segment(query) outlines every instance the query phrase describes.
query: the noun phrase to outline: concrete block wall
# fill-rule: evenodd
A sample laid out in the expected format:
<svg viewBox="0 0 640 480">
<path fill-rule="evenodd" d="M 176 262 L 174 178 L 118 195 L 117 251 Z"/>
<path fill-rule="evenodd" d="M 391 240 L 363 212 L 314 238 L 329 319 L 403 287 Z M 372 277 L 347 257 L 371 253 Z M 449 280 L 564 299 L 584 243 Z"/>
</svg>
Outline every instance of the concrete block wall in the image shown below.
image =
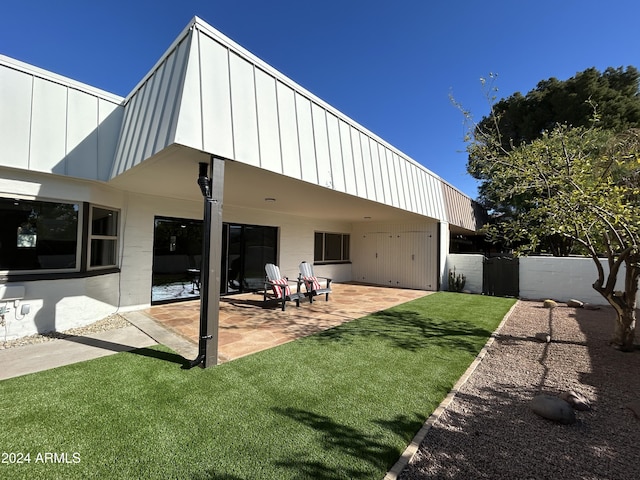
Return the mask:
<svg viewBox="0 0 640 480">
<path fill-rule="evenodd" d="M 483 256 L 475 254 L 448 254 L 446 261 L 446 266 L 444 280 L 442 286 L 443 290 L 448 290 L 448 272 L 455 268 L 456 274 L 462 274 L 466 276 L 466 281 L 464 289 L 472 293 L 482 293 L 483 285 Z"/>
<path fill-rule="evenodd" d="M 583 257 L 553 257 L 537 256 L 535 257 L 520 257 L 519 262 L 519 298 L 524 299 L 552 299 L 562 302 L 574 299 L 597 305 L 606 305 L 607 301 L 591 287 L 597 279 L 597 269 L 592 259 Z M 483 256 L 478 254 L 448 254 L 447 259 L 447 270 L 456 266 L 456 273 L 463 273 L 467 278 L 465 289 L 475 293 L 482 293 L 482 280 Z M 621 289 L 625 272 L 624 265 L 619 274 L 616 287 Z M 609 270 L 606 260 L 602 258 L 601 262 L 606 275 Z M 637 299 L 640 306 L 640 293 Z M 445 283 L 442 289 L 446 289 Z"/>
<path fill-rule="evenodd" d="M 600 305 L 606 305 L 607 301 L 591 287 L 597 279 L 597 268 L 592 258 L 576 257 L 522 257 L 520 261 L 520 298 L 532 299 L 549 298 L 563 302 L 573 298 L 589 303 Z M 619 273 L 616 288 L 622 289 L 625 271 L 624 265 Z M 609 270 L 606 259 L 601 260 L 606 276 Z"/>
</svg>

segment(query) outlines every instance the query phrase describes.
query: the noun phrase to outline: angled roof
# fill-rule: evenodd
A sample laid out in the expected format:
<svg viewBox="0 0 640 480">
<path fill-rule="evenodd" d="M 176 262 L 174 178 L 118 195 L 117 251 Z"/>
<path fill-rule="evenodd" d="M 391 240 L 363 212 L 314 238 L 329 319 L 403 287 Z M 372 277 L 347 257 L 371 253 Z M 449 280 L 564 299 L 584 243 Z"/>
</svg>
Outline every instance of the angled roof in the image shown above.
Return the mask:
<svg viewBox="0 0 640 480">
<path fill-rule="evenodd" d="M 429 170 L 302 87 L 195 16 L 151 70 L 125 99 L 5 58 L 0 58 L 0 66 L 9 66 L 16 74 L 0 69 L 0 82 L 9 85 L 0 101 L 17 103 L 11 111 L 25 111 L 16 127 L 14 116 L 0 121 L 11 125 L 11 134 L 7 136 L 9 146 L 0 145 L 0 149 L 20 153 L 11 156 L 17 167 L 105 181 L 115 179 L 173 147 L 181 146 L 279 174 L 331 190 L 474 230 L 477 224 L 473 201 Z M 47 122 L 59 129 L 38 140 L 43 130 Z M 11 89 L 22 92 L 15 101 Z"/>
</svg>

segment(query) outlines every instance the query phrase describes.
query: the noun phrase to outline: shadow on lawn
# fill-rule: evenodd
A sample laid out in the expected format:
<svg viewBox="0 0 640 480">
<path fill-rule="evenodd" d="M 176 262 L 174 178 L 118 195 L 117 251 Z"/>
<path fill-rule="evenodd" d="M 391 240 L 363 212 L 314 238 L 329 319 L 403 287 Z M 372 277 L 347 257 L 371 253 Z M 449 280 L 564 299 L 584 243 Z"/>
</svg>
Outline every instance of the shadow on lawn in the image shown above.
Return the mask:
<svg viewBox="0 0 640 480">
<path fill-rule="evenodd" d="M 403 452 L 379 441 L 379 437 L 346 425 L 339 424 L 329 417 L 305 410 L 293 408 L 274 408 L 276 413 L 290 418 L 319 433 L 322 439 L 322 447 L 326 454 L 327 462 L 306 457 L 304 452 L 298 452 L 293 456 L 280 459 L 275 464 L 293 472 L 296 478 L 311 478 L 321 480 L 356 479 L 371 478 L 372 471 L 386 472 Z M 413 436 L 423 423 L 417 414 L 413 419 L 403 416 L 388 420 L 382 420 L 376 423 L 394 432 L 405 441 Z M 338 453 L 354 458 L 352 464 L 334 464 Z"/>
<path fill-rule="evenodd" d="M 99 348 L 116 352 L 125 352 L 178 364 L 185 368 L 189 365 L 189 361 L 180 355 L 171 352 L 167 352 L 150 348 L 134 348 L 128 345 L 108 341 L 89 337 L 70 335 L 58 332 L 52 332 L 46 335 L 54 338 Z"/>
<path fill-rule="evenodd" d="M 447 320 L 430 317 L 418 312 L 386 310 L 374 313 L 362 319 L 319 333 L 312 338 L 320 342 L 329 340 L 334 341 L 351 342 L 360 337 L 373 336 L 386 340 L 394 346 L 411 351 L 416 351 L 431 346 L 462 349 L 475 354 L 492 332 L 462 320 Z"/>
</svg>

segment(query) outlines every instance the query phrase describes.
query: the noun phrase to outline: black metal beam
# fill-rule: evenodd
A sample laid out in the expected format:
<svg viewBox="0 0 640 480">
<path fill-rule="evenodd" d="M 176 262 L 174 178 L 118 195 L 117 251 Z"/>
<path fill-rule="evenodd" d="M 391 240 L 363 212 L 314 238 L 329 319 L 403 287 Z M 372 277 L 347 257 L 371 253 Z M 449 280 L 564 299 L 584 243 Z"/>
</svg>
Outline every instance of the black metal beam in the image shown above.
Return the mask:
<svg viewBox="0 0 640 480">
<path fill-rule="evenodd" d="M 217 364 L 218 353 L 219 306 L 221 274 L 220 270 L 222 249 L 222 206 L 224 183 L 224 159 L 211 155 L 210 165 L 200 162 L 198 181 L 204 200 L 203 248 L 200 282 L 200 324 L 198 357 L 190 362 L 190 367 L 201 365 L 206 368 Z M 206 173 L 209 166 L 210 176 Z"/>
</svg>

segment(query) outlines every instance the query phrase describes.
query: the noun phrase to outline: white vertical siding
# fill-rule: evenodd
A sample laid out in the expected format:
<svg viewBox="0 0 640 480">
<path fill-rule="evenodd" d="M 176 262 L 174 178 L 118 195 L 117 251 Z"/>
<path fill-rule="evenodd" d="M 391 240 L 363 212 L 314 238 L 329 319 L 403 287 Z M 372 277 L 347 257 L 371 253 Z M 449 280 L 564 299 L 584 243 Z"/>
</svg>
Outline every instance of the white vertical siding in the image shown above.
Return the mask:
<svg viewBox="0 0 640 480">
<path fill-rule="evenodd" d="M 345 192 L 352 195 L 358 195 L 357 184 L 357 177 L 353 153 L 353 149 L 351 136 L 350 127 L 345 121 L 339 119 L 339 127 L 342 155 L 342 159 L 344 171 L 345 183 Z"/>
<path fill-rule="evenodd" d="M 234 158 L 231 102 L 229 72 L 229 54 L 228 49 L 217 42 L 203 38 L 200 42 L 200 61 L 202 80 L 202 103 L 203 131 L 207 132 L 203 139 L 203 150 L 217 153 L 226 158 Z"/>
<path fill-rule="evenodd" d="M 360 133 L 354 128 L 350 126 L 350 134 L 352 149 L 357 195 L 364 198 L 368 198 L 367 191 L 365 173 L 365 168 L 363 158 L 360 136 Z"/>
<path fill-rule="evenodd" d="M 105 170 L 110 170 L 120 128 L 122 109 L 121 105 L 122 99 L 43 70 L 0 56 L 0 165 L 95 180 L 106 180 Z"/>
<path fill-rule="evenodd" d="M 43 172 L 52 171 L 56 173 L 65 174 L 64 165 L 60 163 L 64 159 L 66 152 L 66 139 L 67 87 L 35 77 L 33 96 L 30 153 L 29 169 Z"/>
<path fill-rule="evenodd" d="M 255 70 L 258 130 L 260 151 L 261 167 L 274 172 L 282 173 L 282 166 L 280 140 L 276 90 L 276 82 L 274 78 L 259 69 Z"/>
<path fill-rule="evenodd" d="M 254 73 L 254 66 L 236 54 L 231 54 L 230 61 L 231 94 L 233 109 L 234 147 L 237 160 L 255 166 L 260 166 L 257 114 Z"/>
<path fill-rule="evenodd" d="M 335 190 L 389 205 L 433 218 L 444 219 L 445 209 L 439 178 L 266 64 L 209 26 L 196 19 L 193 31 L 198 40 L 191 48 L 183 95 L 178 125 L 182 125 L 182 115 L 191 116 L 185 122 L 193 136 L 179 129 L 182 144 Z M 190 124 L 198 119 L 190 105 L 201 106 L 202 127 Z M 199 89 L 190 83 L 199 81 Z M 229 135 L 234 147 L 230 148 Z"/>
<path fill-rule="evenodd" d="M 98 150 L 97 154 L 98 172 L 98 180 L 105 181 L 109 180 L 113 164 L 117 146 L 117 141 L 120 131 L 124 114 L 124 108 L 111 102 L 98 98 L 98 113 L 97 142 Z"/>
<path fill-rule="evenodd" d="M 18 168 L 28 168 L 31 118 L 31 109 L 33 85 L 33 77 L 25 73 L 8 68 L 0 68 L 0 96 L 1 100 L 0 117 L 0 165 L 11 166 Z"/>
<path fill-rule="evenodd" d="M 189 36 L 181 40 L 156 67 L 152 73 L 137 87 L 127 100 L 120 137 L 117 146 L 111 177 L 116 176 L 133 167 L 157 152 L 174 143 L 176 138 L 186 131 L 194 132 L 188 128 L 182 128 L 179 132 L 177 126 L 191 44 Z M 194 122 L 200 127 L 199 110 L 200 99 L 198 96 L 195 115 L 193 105 L 183 111 L 184 117 L 183 125 L 188 124 L 193 127 Z M 195 71 L 190 72 L 191 77 L 187 96 L 196 95 L 199 91 L 199 70 L 196 64 Z M 197 130 L 195 133 L 190 133 L 187 139 L 189 143 L 195 140 L 201 147 L 202 137 Z M 198 79 L 193 80 L 195 74 Z"/>
<path fill-rule="evenodd" d="M 302 179 L 311 183 L 317 184 L 318 181 L 315 151 L 313 126 L 310 100 L 296 92 L 295 96 L 300 154 Z"/>
<path fill-rule="evenodd" d="M 346 192 L 344 170 L 344 162 L 340 135 L 339 122 L 336 116 L 327 112 L 327 129 L 329 146 L 330 164 L 330 169 L 332 173 L 332 185 L 335 190 L 343 192 Z"/>
<path fill-rule="evenodd" d="M 326 113 L 324 109 L 315 104 L 312 104 L 312 117 L 314 137 L 314 143 L 318 178 L 317 183 L 322 186 L 329 188 L 333 188 L 331 161 L 329 150 Z"/>
<path fill-rule="evenodd" d="M 280 131 L 281 139 L 283 173 L 296 178 L 301 178 L 300 152 L 298 140 L 297 116 L 296 109 L 295 94 L 294 90 L 278 81 L 277 86 L 278 109 L 280 124 Z"/>
<path fill-rule="evenodd" d="M 375 187 L 375 182 L 373 174 L 373 166 L 369 141 L 369 137 L 362 132 L 359 132 L 361 153 L 362 153 L 362 161 L 364 172 L 364 177 L 366 196 L 365 198 L 376 201 L 377 197 Z"/>
<path fill-rule="evenodd" d="M 393 158 L 393 153 L 387 149 L 383 147 L 385 154 L 384 158 L 385 166 L 387 174 L 386 181 L 388 185 L 388 189 L 389 195 L 387 200 L 389 204 L 395 207 L 399 207 L 398 192 L 396 180 L 396 172 L 394 167 Z"/>
<path fill-rule="evenodd" d="M 414 224 L 361 224 L 354 226 L 352 237 L 352 268 L 354 280 L 375 284 L 396 287 L 436 290 L 439 272 L 437 268 L 438 252 L 437 223 L 433 222 Z"/>
<path fill-rule="evenodd" d="M 161 138 L 156 137 L 153 130 L 147 129 L 152 123 L 161 124 L 153 121 L 159 118 L 151 109 L 141 104 L 140 140 L 153 148 L 146 150 L 146 155 L 152 155 L 157 152 L 156 145 L 160 147 L 174 143 L 196 146 L 201 149 L 203 144 L 202 91 L 202 84 L 198 37 L 193 37 L 189 40 L 182 42 L 174 56 L 175 60 L 172 65 L 161 64 L 153 75 L 149 77 L 140 93 L 145 103 L 150 98 L 158 111 L 164 109 L 169 113 L 164 134 Z M 160 97 L 160 91 L 167 95 L 174 84 L 176 88 L 174 98 Z M 134 154 L 135 162 L 142 161 L 147 158 L 142 150 L 142 154 Z M 167 74 L 173 75 L 174 79 L 168 79 Z M 183 56 L 184 60 L 179 62 L 179 55 Z"/>
<path fill-rule="evenodd" d="M 390 170 L 393 180 L 393 190 L 396 194 L 396 202 L 394 205 L 395 207 L 404 209 L 406 204 L 404 194 L 405 196 L 405 190 L 401 184 L 401 177 L 402 173 L 400 170 L 400 165 L 397 153 L 391 152 Z"/>
<path fill-rule="evenodd" d="M 98 162 L 94 160 L 98 151 L 98 136 L 96 131 L 98 122 L 98 99 L 86 95 L 73 89 L 68 91 L 68 103 L 67 140 L 66 149 L 68 153 L 66 157 L 66 175 L 89 179 L 98 179 Z"/>
</svg>

